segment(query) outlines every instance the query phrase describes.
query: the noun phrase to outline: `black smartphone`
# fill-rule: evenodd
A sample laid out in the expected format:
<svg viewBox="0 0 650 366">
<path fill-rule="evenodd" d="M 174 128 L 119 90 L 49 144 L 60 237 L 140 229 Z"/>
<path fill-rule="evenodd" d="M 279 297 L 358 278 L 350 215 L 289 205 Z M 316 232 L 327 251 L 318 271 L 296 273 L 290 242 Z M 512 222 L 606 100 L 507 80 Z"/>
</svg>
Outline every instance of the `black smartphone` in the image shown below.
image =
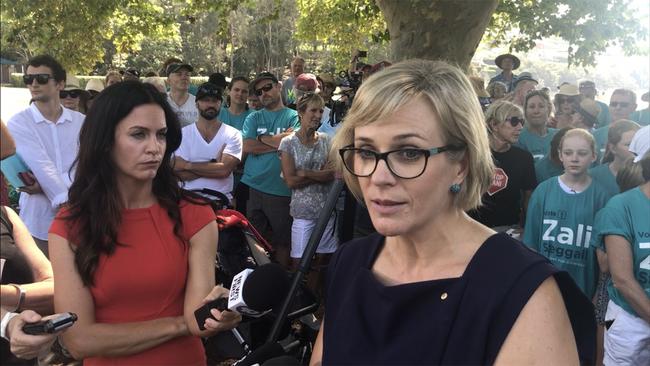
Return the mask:
<svg viewBox="0 0 650 366">
<path fill-rule="evenodd" d="M 23 332 L 27 334 L 34 335 L 51 334 L 67 328 L 73 325 L 77 319 L 77 315 L 73 313 L 64 313 L 53 318 L 33 323 L 27 323 L 22 327 Z"/>
<path fill-rule="evenodd" d="M 221 311 L 227 310 L 228 302 L 228 297 L 221 297 L 205 304 L 199 308 L 194 312 L 195 317 L 200 330 L 205 330 L 204 323 L 207 318 L 214 318 L 210 312 L 211 309 L 217 309 Z"/>
</svg>

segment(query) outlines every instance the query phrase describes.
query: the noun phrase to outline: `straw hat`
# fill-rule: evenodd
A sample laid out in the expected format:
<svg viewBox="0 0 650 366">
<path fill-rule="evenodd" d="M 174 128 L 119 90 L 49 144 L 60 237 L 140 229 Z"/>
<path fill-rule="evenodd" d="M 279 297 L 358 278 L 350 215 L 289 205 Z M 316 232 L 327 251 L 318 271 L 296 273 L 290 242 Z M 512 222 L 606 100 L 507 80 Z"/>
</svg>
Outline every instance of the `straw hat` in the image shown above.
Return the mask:
<svg viewBox="0 0 650 366">
<path fill-rule="evenodd" d="M 68 91 L 73 90 L 84 90 L 82 89 L 81 89 L 79 79 L 72 75 L 67 75 L 66 77 L 66 81 L 65 85 L 64 90 Z"/>
<path fill-rule="evenodd" d="M 496 65 L 500 68 L 502 68 L 501 65 L 502 61 L 506 58 L 511 58 L 513 61 L 513 70 L 517 69 L 520 65 L 520 61 L 515 55 L 508 53 L 507 54 L 503 54 L 498 56 L 494 61 Z"/>
<path fill-rule="evenodd" d="M 578 88 L 575 85 L 567 83 L 565 83 L 559 87 L 559 91 L 556 93 L 559 95 L 572 96 L 576 96 L 580 95 Z"/>
</svg>

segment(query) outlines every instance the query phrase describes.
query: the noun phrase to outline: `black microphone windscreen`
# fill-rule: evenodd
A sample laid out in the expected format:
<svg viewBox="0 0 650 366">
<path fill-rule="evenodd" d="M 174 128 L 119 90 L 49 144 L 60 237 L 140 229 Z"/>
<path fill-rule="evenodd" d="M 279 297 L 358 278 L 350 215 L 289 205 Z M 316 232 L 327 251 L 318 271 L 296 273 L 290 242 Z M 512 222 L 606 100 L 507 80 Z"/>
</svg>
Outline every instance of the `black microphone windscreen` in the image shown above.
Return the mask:
<svg viewBox="0 0 650 366">
<path fill-rule="evenodd" d="M 247 306 L 251 309 L 258 311 L 265 311 L 271 309 L 282 302 L 289 291 L 290 283 L 288 274 L 279 264 L 273 263 L 269 263 L 258 267 L 250 274 L 243 285 L 242 291 L 242 295 Z"/>
</svg>

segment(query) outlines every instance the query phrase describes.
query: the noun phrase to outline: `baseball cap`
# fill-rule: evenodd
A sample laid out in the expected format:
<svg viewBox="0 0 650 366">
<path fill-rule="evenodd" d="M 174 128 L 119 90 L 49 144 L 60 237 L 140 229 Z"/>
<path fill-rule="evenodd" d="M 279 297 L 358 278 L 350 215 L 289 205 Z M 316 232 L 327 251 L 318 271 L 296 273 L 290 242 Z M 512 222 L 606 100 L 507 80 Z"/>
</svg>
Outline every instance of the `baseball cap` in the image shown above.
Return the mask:
<svg viewBox="0 0 650 366">
<path fill-rule="evenodd" d="M 101 80 L 92 78 L 94 79 L 87 80 L 89 81 L 86 85 L 85 90 L 88 91 L 93 91 L 100 92 L 104 89 L 104 85 Z"/>
<path fill-rule="evenodd" d="M 647 154 L 650 149 L 650 126 L 645 126 L 637 131 L 633 137 L 629 147 L 629 151 L 636 155 L 633 162 L 638 162 Z"/>
<path fill-rule="evenodd" d="M 536 83 L 538 83 L 538 81 L 534 78 L 530 72 L 521 72 L 514 83 L 513 88 L 514 86 L 515 89 L 519 82 L 524 81 L 533 81 Z"/>
<path fill-rule="evenodd" d="M 140 73 L 137 69 L 131 68 L 129 68 L 124 71 L 120 71 L 120 74 L 124 75 L 125 74 L 129 74 L 138 78 L 140 77 Z"/>
<path fill-rule="evenodd" d="M 274 83 L 277 83 L 278 81 L 277 77 L 273 74 L 267 71 L 266 71 L 259 73 L 251 84 L 252 87 L 254 88 L 256 84 L 260 81 L 265 80 L 270 80 Z"/>
<path fill-rule="evenodd" d="M 207 82 L 200 85 L 197 91 L 196 96 L 197 101 L 205 97 L 217 97 L 221 101 L 223 97 L 223 89 L 216 85 L 208 82 Z"/>
<path fill-rule="evenodd" d="M 318 83 L 317 79 L 315 75 L 310 73 L 303 73 L 297 77 L 294 85 L 296 89 L 303 91 L 315 91 L 318 87 Z"/>
<path fill-rule="evenodd" d="M 189 72 L 193 72 L 193 68 L 190 64 L 186 63 L 173 63 L 169 65 L 168 65 L 166 69 L 166 74 L 168 75 L 172 73 L 178 72 L 180 70 L 184 68 L 188 70 Z"/>
<path fill-rule="evenodd" d="M 208 83 L 210 83 L 216 85 L 222 88 L 223 90 L 228 84 L 225 75 L 224 75 L 220 73 L 213 73 L 209 76 Z"/>
</svg>

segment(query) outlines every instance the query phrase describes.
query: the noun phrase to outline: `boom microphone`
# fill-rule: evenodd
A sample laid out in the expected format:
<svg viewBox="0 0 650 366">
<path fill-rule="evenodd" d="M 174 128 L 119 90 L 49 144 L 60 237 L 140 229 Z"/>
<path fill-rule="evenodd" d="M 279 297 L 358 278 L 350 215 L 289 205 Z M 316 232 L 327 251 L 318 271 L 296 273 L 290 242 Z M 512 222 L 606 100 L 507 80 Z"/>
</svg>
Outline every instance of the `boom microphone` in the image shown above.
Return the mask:
<svg viewBox="0 0 650 366">
<path fill-rule="evenodd" d="M 210 310 L 215 308 L 222 311 L 227 309 L 250 317 L 260 317 L 268 313 L 282 301 L 287 294 L 290 286 L 288 275 L 280 265 L 273 263 L 269 263 L 258 267 L 254 270 L 250 269 L 245 269 L 234 277 L 232 282 L 228 299 L 224 298 L 219 298 L 204 305 L 195 311 L 195 317 L 201 330 L 205 329 L 203 326 L 205 321 L 208 317 L 212 317 Z"/>
</svg>

